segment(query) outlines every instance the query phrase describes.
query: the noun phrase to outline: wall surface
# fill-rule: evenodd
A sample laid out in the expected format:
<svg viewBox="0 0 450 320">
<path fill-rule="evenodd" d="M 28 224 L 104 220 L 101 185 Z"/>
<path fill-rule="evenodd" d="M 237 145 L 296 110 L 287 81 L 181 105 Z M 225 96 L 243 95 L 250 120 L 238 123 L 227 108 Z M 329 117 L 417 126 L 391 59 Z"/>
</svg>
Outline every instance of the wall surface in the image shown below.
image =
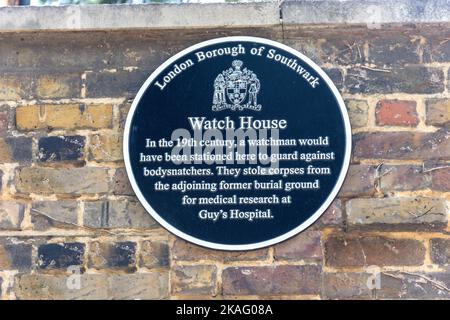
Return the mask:
<svg viewBox="0 0 450 320">
<path fill-rule="evenodd" d="M 178 27 L 178 23 L 161 28 L 132 28 L 128 30 L 113 30 L 96 27 L 91 30 L 54 30 L 37 26 L 29 31 L 3 27 L 0 32 L 0 295 L 2 299 L 97 299 L 258 298 L 319 299 L 450 298 L 450 229 L 449 225 L 450 171 L 450 25 L 439 22 L 383 23 L 377 20 L 372 24 L 326 24 L 326 19 L 306 24 L 291 18 L 304 16 L 304 10 L 289 2 L 283 15 L 290 23 L 268 17 L 268 22 L 252 26 L 239 23 L 221 26 Z M 346 101 L 353 129 L 353 156 L 348 176 L 338 198 L 322 218 L 305 232 L 279 245 L 254 251 L 229 253 L 201 248 L 182 241 L 161 228 L 139 204 L 130 187 L 125 173 L 122 152 L 123 124 L 133 98 L 142 83 L 159 64 L 180 50 L 200 41 L 227 35 L 253 35 L 280 41 L 306 54 L 330 75 Z M 241 9 L 249 16 L 266 11 L 257 5 L 249 5 Z M 70 273 L 80 271 L 80 283 Z"/>
</svg>

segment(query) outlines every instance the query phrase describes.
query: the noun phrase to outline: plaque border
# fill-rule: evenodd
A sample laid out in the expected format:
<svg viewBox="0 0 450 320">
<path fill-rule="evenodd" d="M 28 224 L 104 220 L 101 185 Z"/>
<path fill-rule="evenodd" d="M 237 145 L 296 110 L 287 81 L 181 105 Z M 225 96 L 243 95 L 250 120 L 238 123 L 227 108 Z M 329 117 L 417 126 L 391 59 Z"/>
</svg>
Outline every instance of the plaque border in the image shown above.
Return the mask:
<svg viewBox="0 0 450 320">
<path fill-rule="evenodd" d="M 141 203 L 148 213 L 160 224 L 171 233 L 187 241 L 207 248 L 230 251 L 252 250 L 270 246 L 286 240 L 298 234 L 306 229 L 319 219 L 335 199 L 342 186 L 349 168 L 352 144 L 352 139 L 350 122 L 346 106 L 343 99 L 335 85 L 326 73 L 313 61 L 298 51 L 290 47 L 279 42 L 259 37 L 247 36 L 231 36 L 227 37 L 222 37 L 204 41 L 191 46 L 179 52 L 171 57 L 163 63 L 154 71 L 151 74 L 140 88 L 133 101 L 127 116 L 124 130 L 123 147 L 123 152 L 126 171 L 133 190 Z M 331 192 L 316 212 L 301 224 L 288 232 L 274 238 L 260 242 L 250 244 L 234 245 L 223 244 L 202 240 L 187 234 L 177 229 L 167 222 L 152 208 L 143 195 L 135 180 L 131 167 L 129 151 L 129 135 L 131 123 L 136 109 L 143 95 L 147 89 L 166 67 L 185 55 L 206 46 L 228 42 L 249 42 L 269 45 L 286 51 L 306 62 L 313 70 L 319 74 L 329 87 L 334 95 L 338 103 L 344 123 L 345 130 L 346 142 L 343 164 L 337 181 Z"/>
</svg>

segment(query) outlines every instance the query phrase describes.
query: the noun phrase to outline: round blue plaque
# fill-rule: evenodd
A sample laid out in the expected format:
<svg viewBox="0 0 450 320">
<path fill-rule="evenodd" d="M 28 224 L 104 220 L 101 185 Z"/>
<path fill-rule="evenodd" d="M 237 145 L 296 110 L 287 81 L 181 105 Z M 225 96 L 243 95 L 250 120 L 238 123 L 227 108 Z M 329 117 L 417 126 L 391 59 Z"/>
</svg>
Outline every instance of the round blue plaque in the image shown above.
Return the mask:
<svg viewBox="0 0 450 320">
<path fill-rule="evenodd" d="M 337 89 L 325 72 L 307 57 L 286 45 L 266 39 L 251 37 L 225 37 L 196 44 L 178 53 L 155 70 L 141 87 L 132 105 L 126 121 L 124 137 L 124 156 L 127 173 L 134 191 L 145 209 L 166 229 L 185 240 L 210 248 L 228 250 L 246 250 L 259 248 L 280 242 L 306 229 L 320 217 L 336 196 L 344 180 L 349 165 L 351 145 L 351 130 L 345 105 Z"/>
</svg>

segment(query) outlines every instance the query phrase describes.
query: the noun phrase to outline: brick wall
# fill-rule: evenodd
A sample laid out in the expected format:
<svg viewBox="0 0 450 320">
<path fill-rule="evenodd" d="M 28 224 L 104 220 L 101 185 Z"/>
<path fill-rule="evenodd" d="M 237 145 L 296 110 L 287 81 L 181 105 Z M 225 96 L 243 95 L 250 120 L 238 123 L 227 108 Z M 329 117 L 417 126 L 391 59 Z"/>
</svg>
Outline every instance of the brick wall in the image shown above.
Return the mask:
<svg viewBox="0 0 450 320">
<path fill-rule="evenodd" d="M 449 231 L 450 167 L 450 28 L 443 25 L 384 26 L 378 29 L 355 26 L 291 26 L 265 28 L 140 31 L 120 31 L 0 33 L 0 294 L 3 299 L 106 298 L 114 299 L 133 298 L 156 299 L 193 298 L 302 298 L 312 299 L 385 298 L 450 298 L 450 235 Z M 347 102 L 353 130 L 353 156 L 348 176 L 338 198 L 321 219 L 305 232 L 277 246 L 248 252 L 223 252 L 200 248 L 178 239 L 161 228 L 141 207 L 128 184 L 121 151 L 123 124 L 131 102 L 141 84 L 158 65 L 178 51 L 199 41 L 226 35 L 254 35 L 280 41 L 301 51 L 318 63 L 332 78 Z M 81 273 L 81 289 L 71 289 L 67 285 L 69 266 L 78 266 Z M 380 286 L 367 286 L 367 282 L 380 270 Z"/>
</svg>

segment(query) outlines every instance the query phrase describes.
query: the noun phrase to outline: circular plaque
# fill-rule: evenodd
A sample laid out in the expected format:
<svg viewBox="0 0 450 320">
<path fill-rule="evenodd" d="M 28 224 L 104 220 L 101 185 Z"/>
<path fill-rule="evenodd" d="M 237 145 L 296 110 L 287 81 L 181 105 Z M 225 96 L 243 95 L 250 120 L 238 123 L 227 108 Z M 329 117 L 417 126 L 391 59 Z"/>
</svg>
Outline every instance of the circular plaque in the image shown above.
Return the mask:
<svg viewBox="0 0 450 320">
<path fill-rule="evenodd" d="M 124 159 L 129 180 L 139 200 L 152 217 L 172 233 L 188 241 L 210 248 L 228 250 L 246 250 L 259 248 L 280 242 L 304 230 L 319 218 L 335 198 L 344 180 L 349 164 L 351 145 L 351 130 L 345 105 L 337 89 L 325 72 L 307 57 L 288 46 L 266 39 L 251 37 L 226 37 L 207 41 L 191 46 L 172 57 L 154 71 L 140 89 L 132 105 L 126 121 L 124 137 Z"/>
</svg>

